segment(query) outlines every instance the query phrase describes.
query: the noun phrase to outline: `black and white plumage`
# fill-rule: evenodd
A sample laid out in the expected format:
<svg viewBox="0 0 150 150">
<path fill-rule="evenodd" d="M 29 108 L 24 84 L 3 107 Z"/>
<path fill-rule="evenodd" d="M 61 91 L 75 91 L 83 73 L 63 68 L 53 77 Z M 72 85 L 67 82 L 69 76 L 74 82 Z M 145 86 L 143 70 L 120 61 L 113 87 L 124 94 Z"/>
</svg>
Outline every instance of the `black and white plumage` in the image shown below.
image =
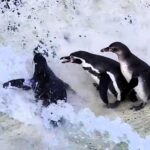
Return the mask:
<svg viewBox="0 0 150 150">
<path fill-rule="evenodd" d="M 43 57 L 41 53 L 35 53 L 34 58 L 35 68 L 33 76 L 31 79 L 23 79 L 25 78 L 20 79 L 16 79 L 8 81 L 3 84 L 3 87 L 6 88 L 10 85 L 10 86 L 25 89 L 23 90 L 28 90 L 32 89 L 34 91 L 35 97 L 38 100 L 43 100 L 43 106 L 47 106 L 51 103 L 57 103 L 58 100 L 62 100 L 66 101 L 67 99 L 66 86 L 67 86 L 62 80 L 58 78 L 50 68 L 47 63 L 45 58 Z"/>
<path fill-rule="evenodd" d="M 103 56 L 92 54 L 88 52 L 84 51 L 76 51 L 78 52 L 71 53 L 70 56 L 63 57 L 60 59 L 64 61 L 62 63 L 72 62 L 71 63 L 81 64 L 84 70 L 88 71 L 94 79 L 96 81 L 97 87 L 98 90 L 101 98 L 105 104 L 109 107 L 114 107 L 118 106 L 121 100 L 122 100 L 121 95 L 121 93 L 127 85 L 127 81 L 126 80 L 123 76 L 121 72 L 119 63 L 109 58 L 107 58 Z M 117 101 L 113 104 L 109 103 L 107 95 L 108 89 L 112 92 L 117 99 Z M 134 91 L 132 91 L 130 95 L 131 100 L 136 101 L 136 95 Z"/>
<path fill-rule="evenodd" d="M 139 97 L 142 101 L 139 105 L 131 107 L 134 108 L 132 109 L 138 110 L 144 107 L 149 99 L 150 99 L 150 66 L 142 60 L 133 54 L 131 52 L 127 46 L 120 42 L 114 42 L 107 47 L 101 50 L 103 52 L 112 52 L 116 54 L 117 54 L 119 62 L 120 62 L 121 71 L 124 76 L 129 83 L 127 88 L 126 89 L 123 93 L 123 98 L 128 93 L 134 88 Z"/>
</svg>

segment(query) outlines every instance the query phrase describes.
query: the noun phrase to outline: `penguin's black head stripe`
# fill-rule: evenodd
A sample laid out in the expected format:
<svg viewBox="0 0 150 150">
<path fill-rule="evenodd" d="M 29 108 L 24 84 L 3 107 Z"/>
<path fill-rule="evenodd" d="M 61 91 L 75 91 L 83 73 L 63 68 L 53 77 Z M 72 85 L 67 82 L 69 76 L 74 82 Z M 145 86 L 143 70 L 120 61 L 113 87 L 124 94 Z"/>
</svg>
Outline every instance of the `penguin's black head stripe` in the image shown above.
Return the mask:
<svg viewBox="0 0 150 150">
<path fill-rule="evenodd" d="M 72 63 L 81 64 L 82 64 L 82 60 L 77 58 L 73 58 L 73 59 Z"/>
</svg>

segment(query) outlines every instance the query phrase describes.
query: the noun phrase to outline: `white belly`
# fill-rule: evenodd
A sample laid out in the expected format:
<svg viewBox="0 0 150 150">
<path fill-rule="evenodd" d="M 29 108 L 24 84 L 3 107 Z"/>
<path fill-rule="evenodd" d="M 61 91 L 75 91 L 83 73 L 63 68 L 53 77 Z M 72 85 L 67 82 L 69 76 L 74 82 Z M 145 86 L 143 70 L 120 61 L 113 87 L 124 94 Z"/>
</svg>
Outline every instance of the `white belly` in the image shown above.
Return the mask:
<svg viewBox="0 0 150 150">
<path fill-rule="evenodd" d="M 148 97 L 147 96 L 146 92 L 145 94 L 144 86 L 142 81 L 143 81 L 141 77 L 138 77 L 138 85 L 134 88 L 138 96 L 141 100 L 146 102 Z M 129 83 L 132 77 L 132 73 L 128 68 L 127 64 L 124 62 L 122 63 L 121 64 L 121 71 L 124 76 Z"/>
<path fill-rule="evenodd" d="M 121 71 L 123 75 L 129 83 L 130 79 L 131 81 L 132 76 L 132 72 L 128 69 L 128 65 L 124 62 L 122 62 L 120 63 L 121 69 Z"/>
<path fill-rule="evenodd" d="M 147 102 L 148 97 L 144 89 L 144 84 L 143 86 L 142 78 L 139 77 L 138 80 L 138 85 L 134 88 L 137 93 L 137 94 L 142 101 Z"/>
</svg>

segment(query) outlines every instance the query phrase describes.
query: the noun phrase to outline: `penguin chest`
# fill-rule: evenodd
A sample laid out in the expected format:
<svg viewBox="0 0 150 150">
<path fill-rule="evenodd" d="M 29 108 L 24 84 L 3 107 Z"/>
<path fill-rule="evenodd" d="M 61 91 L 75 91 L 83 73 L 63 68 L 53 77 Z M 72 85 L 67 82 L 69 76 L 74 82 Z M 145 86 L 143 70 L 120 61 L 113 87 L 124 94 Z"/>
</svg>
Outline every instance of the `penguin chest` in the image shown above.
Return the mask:
<svg viewBox="0 0 150 150">
<path fill-rule="evenodd" d="M 136 92 L 141 100 L 146 102 L 148 98 L 148 94 L 146 92 L 144 88 L 144 83 L 142 78 L 140 77 L 138 77 L 138 85 L 134 88 Z"/>
<path fill-rule="evenodd" d="M 123 75 L 129 83 L 130 79 L 131 81 L 132 76 L 132 72 L 130 71 L 128 66 L 126 62 L 122 62 L 120 63 L 121 69 L 121 71 Z"/>
</svg>

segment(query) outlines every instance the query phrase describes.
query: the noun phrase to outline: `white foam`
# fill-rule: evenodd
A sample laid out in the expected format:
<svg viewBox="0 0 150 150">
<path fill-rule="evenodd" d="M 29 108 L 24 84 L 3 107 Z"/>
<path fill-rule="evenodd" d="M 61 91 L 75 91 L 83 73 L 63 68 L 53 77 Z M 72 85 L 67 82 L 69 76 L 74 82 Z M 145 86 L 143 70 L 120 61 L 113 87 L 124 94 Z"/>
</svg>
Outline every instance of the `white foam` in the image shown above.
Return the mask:
<svg viewBox="0 0 150 150">
<path fill-rule="evenodd" d="M 42 138 L 45 143 L 45 149 L 51 148 L 56 149 L 60 149 L 60 144 L 62 149 L 78 149 L 84 147 L 78 147 L 82 142 L 79 144 L 75 144 L 68 139 L 71 139 L 78 134 L 82 136 L 86 133 L 86 139 L 89 135 L 88 143 L 95 137 L 92 132 L 96 130 L 100 133 L 108 132 L 110 136 L 108 141 L 112 141 L 116 142 L 125 140 L 128 144 L 131 150 L 139 149 L 149 150 L 150 137 L 143 139 L 137 133 L 133 131 L 129 125 L 125 124 L 119 119 L 112 121 L 105 117 L 96 117 L 93 112 L 102 112 L 99 109 L 99 104 L 95 89 L 90 86 L 92 82 L 88 76 L 79 67 L 70 65 L 63 65 L 58 61 L 59 57 L 67 55 L 74 51 L 81 49 L 98 54 L 100 49 L 107 46 L 112 42 L 117 41 L 121 41 L 128 45 L 134 53 L 149 63 L 149 47 L 147 43 L 149 43 L 149 29 L 150 29 L 148 1 L 144 0 L 115 1 L 115 0 L 108 1 L 104 0 L 98 1 L 86 0 L 82 1 L 78 0 L 74 1 L 70 0 L 57 2 L 53 0 L 51 1 L 43 0 L 39 1 L 33 0 L 28 1 L 24 0 L 24 5 L 17 10 L 22 14 L 18 17 L 17 12 L 12 12 L 13 6 L 4 13 L 0 14 L 0 27 L 0 45 L 6 46 L 6 48 L 0 48 L 0 72 L 0 83 L 14 78 L 18 78 L 22 77 L 27 78 L 31 77 L 33 72 L 32 57 L 32 49 L 38 45 L 40 40 L 44 41 L 44 45 L 41 44 L 41 50 L 45 49 L 49 49 L 50 56 L 48 59 L 49 64 L 56 74 L 75 88 L 80 95 L 84 97 L 83 99 L 72 95 L 69 99 L 69 104 L 65 104 L 61 107 L 62 104 L 45 109 L 41 109 L 41 105 L 35 102 L 33 93 L 29 91 L 16 90 L 10 89 L 6 90 L 1 88 L 0 97 L 0 111 L 4 112 L 10 116 L 26 124 L 31 124 L 38 127 L 43 134 Z M 55 111 L 57 115 L 53 116 L 56 120 L 59 115 L 63 115 L 68 121 L 68 126 L 65 128 L 53 129 L 49 129 L 48 120 L 50 111 Z M 7 30 L 9 23 L 11 26 L 15 25 L 19 28 L 16 32 Z M 105 54 L 105 55 L 112 58 L 116 58 L 116 56 L 109 53 Z M 101 145 L 100 142 L 106 140 L 99 140 L 96 145 Z M 54 60 L 51 57 L 55 55 L 55 51 L 57 55 Z M 47 134 L 47 130 L 51 130 L 49 134 Z M 69 136 L 66 131 L 72 134 Z"/>
</svg>

